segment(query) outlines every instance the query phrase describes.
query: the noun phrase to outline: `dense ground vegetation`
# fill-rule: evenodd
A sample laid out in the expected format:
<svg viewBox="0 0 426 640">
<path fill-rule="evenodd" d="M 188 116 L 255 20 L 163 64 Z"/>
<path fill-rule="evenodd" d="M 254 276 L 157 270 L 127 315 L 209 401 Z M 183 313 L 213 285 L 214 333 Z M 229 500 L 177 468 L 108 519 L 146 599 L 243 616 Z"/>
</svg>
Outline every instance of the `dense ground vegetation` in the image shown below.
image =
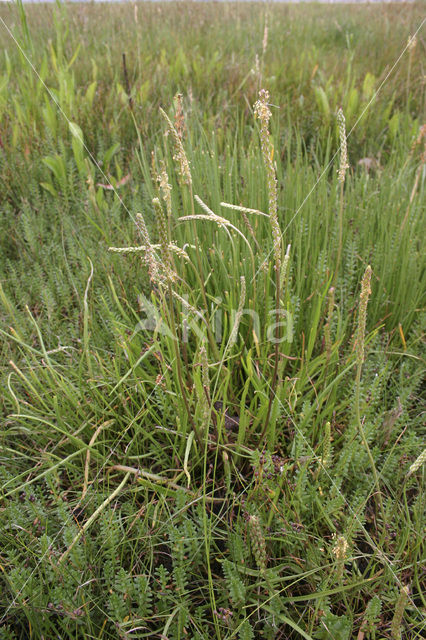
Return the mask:
<svg viewBox="0 0 426 640">
<path fill-rule="evenodd" d="M 424 408 L 422 394 L 425 266 L 423 245 L 426 132 L 424 127 L 424 4 L 339 6 L 261 4 L 144 3 L 117 5 L 0 6 L 0 174 L 0 321 L 1 349 L 0 638 L 144 638 L 197 639 L 302 638 L 322 640 L 422 638 L 425 630 L 423 550 Z"/>
</svg>

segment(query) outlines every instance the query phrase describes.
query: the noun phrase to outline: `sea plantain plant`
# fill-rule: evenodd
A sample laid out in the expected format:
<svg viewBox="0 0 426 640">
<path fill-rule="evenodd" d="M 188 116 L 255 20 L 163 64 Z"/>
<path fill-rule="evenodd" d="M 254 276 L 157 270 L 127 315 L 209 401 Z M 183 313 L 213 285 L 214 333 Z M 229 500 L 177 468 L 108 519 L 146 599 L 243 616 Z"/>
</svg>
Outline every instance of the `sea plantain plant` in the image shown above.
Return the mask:
<svg viewBox="0 0 426 640">
<path fill-rule="evenodd" d="M 380 279 L 358 251 L 359 233 L 351 233 L 341 221 L 356 197 L 335 176 L 330 179 L 331 200 L 341 215 L 326 218 L 334 246 L 328 250 L 329 237 L 298 221 L 297 233 L 288 229 L 294 219 L 280 208 L 280 186 L 290 190 L 293 169 L 284 169 L 276 154 L 268 93 L 262 90 L 256 108 L 261 143 L 240 161 L 256 181 L 252 201 L 241 198 L 238 175 L 209 171 L 219 160 L 217 150 L 183 124 L 180 106 L 174 117 L 162 112 L 167 135 L 150 158 L 139 149 L 139 162 L 144 181 L 143 214 L 135 214 L 128 247 L 111 247 L 114 269 L 107 274 L 107 288 L 96 277 L 98 248 L 93 252 L 81 296 L 78 341 L 53 347 L 51 335 L 42 334 L 38 309 L 21 310 L 33 331 L 29 341 L 18 325 L 2 332 L 15 345 L 6 387 L 7 417 L 1 443 L 9 463 L 1 469 L 4 528 L 0 576 L 6 596 L 0 613 L 5 637 L 59 637 L 276 638 L 348 638 L 363 628 L 374 638 L 375 626 L 396 636 L 405 623 L 417 632 L 422 624 L 419 566 L 422 507 L 418 487 L 420 465 L 410 465 L 422 450 L 417 407 L 421 378 L 415 353 L 397 351 L 388 356 L 380 312 L 368 329 L 367 299 L 371 308 Z M 107 198 L 98 199 L 92 179 L 86 185 L 87 228 L 93 229 L 103 220 Z M 29 252 L 36 244 L 36 222 L 28 218 L 25 224 Z M 111 215 L 116 237 L 121 226 L 116 199 Z M 421 332 L 410 307 L 410 326 L 415 344 Z M 408 245 L 417 222 L 415 213 L 402 239 Z M 69 239 L 70 258 L 80 257 L 77 238 Z M 1 288 L 2 304 L 14 314 L 10 299 Z M 68 207 L 78 189 L 63 194 Z M 402 535 L 397 535 L 395 520 L 406 524 Z M 75 173 L 66 183 L 73 186 L 82 178 Z M 305 167 L 307 183 L 313 187 L 313 174 Z M 405 259 L 415 261 L 416 249 Z"/>
</svg>

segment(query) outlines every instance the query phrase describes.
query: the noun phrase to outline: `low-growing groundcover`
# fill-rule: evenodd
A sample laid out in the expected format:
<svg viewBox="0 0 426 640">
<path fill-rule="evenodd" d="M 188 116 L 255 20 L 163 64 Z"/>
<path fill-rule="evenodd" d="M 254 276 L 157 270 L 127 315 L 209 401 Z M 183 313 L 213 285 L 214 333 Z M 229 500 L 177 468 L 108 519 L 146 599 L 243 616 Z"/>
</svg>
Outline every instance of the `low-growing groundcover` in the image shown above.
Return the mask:
<svg viewBox="0 0 426 640">
<path fill-rule="evenodd" d="M 415 4 L 402 15 L 397 7 L 279 7 L 198 5 L 156 6 L 7 8 L 0 15 L 16 40 L 8 42 L 1 93 L 2 247 L 1 265 L 2 405 L 1 453 L 0 638 L 209 638 L 416 639 L 424 636 L 424 444 L 422 392 L 424 258 L 422 248 L 425 135 L 422 119 L 421 64 L 424 34 Z M 125 34 L 131 34 L 147 72 L 139 78 L 139 63 L 121 54 Z M 164 78 L 160 104 L 153 92 L 155 78 Z M 287 28 L 286 56 L 278 55 Z M 100 32 L 91 40 L 88 25 Z"/>
</svg>

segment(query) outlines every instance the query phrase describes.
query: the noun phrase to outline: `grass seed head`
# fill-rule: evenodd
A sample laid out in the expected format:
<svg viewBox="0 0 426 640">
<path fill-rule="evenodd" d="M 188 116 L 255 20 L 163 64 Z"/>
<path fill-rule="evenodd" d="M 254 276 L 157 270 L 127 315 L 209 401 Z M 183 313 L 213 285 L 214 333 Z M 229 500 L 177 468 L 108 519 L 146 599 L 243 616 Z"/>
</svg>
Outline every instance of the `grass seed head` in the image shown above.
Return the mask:
<svg viewBox="0 0 426 640">
<path fill-rule="evenodd" d="M 181 177 L 182 182 L 190 187 L 192 184 L 192 179 L 189 162 L 186 155 L 180 136 L 169 117 L 161 107 L 160 112 L 167 124 L 167 129 L 173 140 L 175 152 L 173 157 L 178 166 L 178 170 Z"/>
<path fill-rule="evenodd" d="M 349 167 L 348 161 L 347 146 L 347 142 L 345 121 L 345 117 L 342 109 L 340 107 L 337 114 L 337 119 L 339 127 L 340 145 L 340 166 L 338 172 L 338 178 L 341 183 L 345 181 L 346 172 Z"/>
<path fill-rule="evenodd" d="M 174 98 L 175 111 L 174 122 L 175 128 L 178 135 L 182 141 L 186 132 L 186 128 L 184 115 L 183 110 L 183 96 L 181 93 L 177 93 Z"/>
<path fill-rule="evenodd" d="M 159 235 L 161 254 L 165 271 L 170 275 L 173 270 L 173 265 L 169 245 L 167 222 L 163 207 L 159 199 L 154 197 L 153 201 L 155 212 L 156 222 Z"/>
<path fill-rule="evenodd" d="M 261 524 L 258 515 L 249 515 L 248 525 L 249 535 L 251 548 L 257 565 L 262 572 L 266 571 L 267 560 L 265 539 L 263 533 Z"/>
<path fill-rule="evenodd" d="M 166 205 L 167 215 L 170 220 L 172 213 L 172 206 L 171 195 L 172 187 L 169 183 L 169 178 L 166 169 L 164 161 L 162 161 L 161 166 L 161 172 L 157 177 L 157 181 L 159 185 L 162 197 Z"/>
<path fill-rule="evenodd" d="M 268 20 L 266 15 L 265 22 L 264 33 L 263 37 L 262 46 L 262 52 L 263 56 L 264 56 L 267 50 L 268 40 Z"/>
<path fill-rule="evenodd" d="M 401 640 L 401 627 L 404 611 L 408 600 L 409 592 L 409 587 L 410 586 L 406 585 L 401 588 L 400 592 L 395 608 L 395 610 L 391 625 L 391 636 L 393 640 Z"/>
<path fill-rule="evenodd" d="M 154 282 L 158 280 L 159 274 L 159 265 L 155 255 L 155 253 L 150 241 L 148 230 L 144 219 L 141 213 L 137 213 L 135 219 L 136 225 L 140 235 L 144 243 L 145 249 L 145 261 L 148 267 L 148 271 L 151 281 Z"/>
<path fill-rule="evenodd" d="M 261 149 L 267 174 L 267 178 L 269 199 L 269 211 L 274 247 L 275 267 L 279 272 L 281 264 L 281 232 L 278 220 L 277 207 L 277 182 L 273 160 L 274 149 L 268 128 L 269 121 L 272 115 L 268 105 L 269 97 L 269 92 L 263 88 L 259 93 L 259 100 L 255 103 L 254 108 L 255 117 L 260 120 L 260 131 Z"/>
<path fill-rule="evenodd" d="M 371 293 L 371 280 L 372 270 L 369 264 L 363 276 L 361 287 L 359 311 L 357 338 L 357 358 L 358 366 L 361 367 L 364 360 L 365 334 L 366 321 L 368 300 Z"/>
<path fill-rule="evenodd" d="M 335 544 L 333 548 L 333 552 L 336 558 L 337 570 L 337 579 L 340 580 L 342 579 L 344 570 L 344 565 L 349 547 L 349 545 L 346 539 L 343 535 L 335 536 Z"/>
<path fill-rule="evenodd" d="M 426 449 L 423 450 L 423 451 L 418 457 L 415 461 L 410 467 L 407 475 L 410 476 L 417 472 L 420 468 L 426 461 Z"/>
</svg>

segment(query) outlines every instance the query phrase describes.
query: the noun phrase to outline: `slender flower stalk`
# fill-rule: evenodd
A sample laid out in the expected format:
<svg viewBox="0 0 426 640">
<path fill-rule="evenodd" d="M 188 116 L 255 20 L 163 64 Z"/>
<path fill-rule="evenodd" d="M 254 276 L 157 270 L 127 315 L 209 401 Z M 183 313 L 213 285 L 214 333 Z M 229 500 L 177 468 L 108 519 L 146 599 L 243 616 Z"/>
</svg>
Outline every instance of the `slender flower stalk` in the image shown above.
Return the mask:
<svg viewBox="0 0 426 640">
<path fill-rule="evenodd" d="M 237 312 L 235 316 L 235 320 L 232 328 L 229 340 L 229 346 L 233 346 L 235 343 L 237 338 L 238 330 L 242 315 L 246 296 L 246 286 L 245 277 L 241 276 L 240 280 L 241 284 L 241 289 L 239 303 Z"/>
<path fill-rule="evenodd" d="M 200 349 L 200 354 L 202 370 L 202 378 L 203 386 L 207 393 L 210 397 L 210 389 L 209 368 L 207 356 L 207 350 L 204 344 Z"/>
<path fill-rule="evenodd" d="M 412 36 L 409 36 L 407 43 L 408 55 L 408 64 L 406 86 L 406 98 L 407 110 L 410 106 L 410 99 L 409 101 L 410 93 L 410 84 L 412 63 L 412 59 L 415 49 L 417 45 L 417 39 L 416 35 Z"/>
<path fill-rule="evenodd" d="M 324 337 L 326 353 L 327 363 L 328 363 L 331 357 L 331 324 L 334 307 L 335 295 L 335 287 L 330 287 L 328 294 L 328 306 L 327 321 L 324 327 Z"/>
<path fill-rule="evenodd" d="M 264 32 L 262 44 L 262 53 L 263 57 L 266 54 L 268 42 L 268 18 L 266 14 L 265 21 Z"/>
<path fill-rule="evenodd" d="M 202 385 L 203 389 L 198 399 L 201 409 L 201 415 L 203 430 L 207 430 L 209 424 L 211 412 L 210 405 L 210 382 L 209 377 L 207 353 L 205 345 L 203 344 L 200 349 L 199 353 L 201 364 Z"/>
<path fill-rule="evenodd" d="M 323 445 L 323 451 L 321 461 L 321 465 L 323 469 L 328 465 L 330 457 L 331 443 L 331 425 L 329 421 L 325 425 Z"/>
<path fill-rule="evenodd" d="M 336 264 L 333 284 L 336 285 L 338 274 L 340 267 L 343 242 L 343 221 L 344 199 L 344 184 L 347 170 L 349 167 L 348 161 L 347 144 L 345 117 L 342 109 L 340 107 L 337 114 L 337 119 L 339 127 L 340 147 L 340 164 L 338 172 L 338 180 L 340 184 L 340 195 L 338 221 L 338 248 L 336 260 Z"/>
<path fill-rule="evenodd" d="M 275 264 L 275 283 L 276 287 L 275 310 L 275 342 L 274 367 L 270 389 L 269 403 L 264 424 L 260 438 L 261 443 L 267 431 L 272 410 L 272 406 L 275 398 L 278 379 L 279 357 L 280 327 L 280 297 L 281 293 L 280 288 L 281 280 L 280 276 L 282 253 L 282 245 L 281 232 L 278 217 L 278 195 L 277 182 L 273 160 L 274 149 L 268 128 L 269 121 L 271 117 L 271 112 L 268 105 L 269 97 L 269 92 L 263 89 L 259 93 L 259 100 L 255 103 L 254 108 L 255 117 L 260 120 L 260 134 L 261 148 L 267 175 L 269 199 L 269 212 L 273 241 Z"/>
<path fill-rule="evenodd" d="M 264 33 L 263 32 L 262 49 L 261 61 L 260 63 L 258 54 L 256 54 L 255 63 L 255 72 L 257 77 L 258 85 L 258 91 L 262 84 L 262 80 L 265 62 L 265 58 L 267 50 L 268 44 L 268 32 L 269 34 L 268 25 L 268 14 L 265 14 Z"/>
<path fill-rule="evenodd" d="M 358 428 L 361 438 L 368 455 L 376 487 L 376 495 L 384 523 L 385 517 L 381 493 L 379 480 L 375 463 L 365 433 L 360 413 L 361 381 L 362 366 L 364 361 L 365 353 L 365 334 L 368 300 L 371 293 L 371 279 L 372 271 L 370 265 L 368 265 L 364 274 L 361 285 L 356 344 L 356 360 L 357 364 L 355 386 L 355 409 Z"/>
</svg>

